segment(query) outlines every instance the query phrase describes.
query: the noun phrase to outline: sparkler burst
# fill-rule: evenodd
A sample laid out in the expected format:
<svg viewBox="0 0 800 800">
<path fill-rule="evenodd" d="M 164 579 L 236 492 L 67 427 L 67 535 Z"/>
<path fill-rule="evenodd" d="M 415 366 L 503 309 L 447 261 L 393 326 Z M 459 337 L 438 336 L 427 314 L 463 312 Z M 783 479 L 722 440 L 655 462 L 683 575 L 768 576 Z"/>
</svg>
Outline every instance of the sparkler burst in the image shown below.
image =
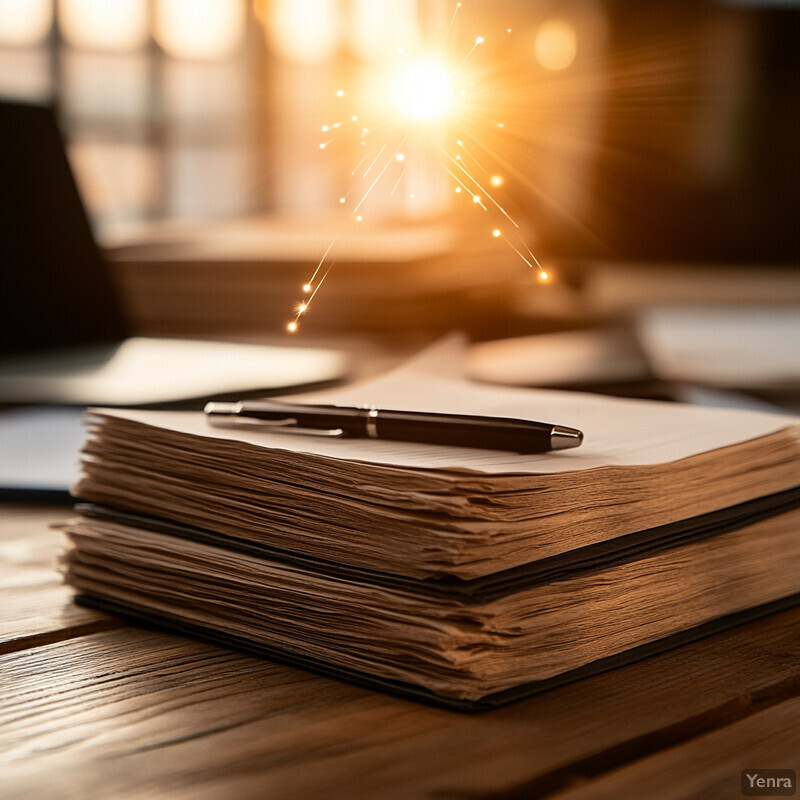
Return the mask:
<svg viewBox="0 0 800 800">
<path fill-rule="evenodd" d="M 337 199 L 355 223 L 361 223 L 368 212 L 368 200 L 377 191 L 393 196 L 404 191 L 410 162 L 435 155 L 435 164 L 449 176 L 453 193 L 504 225 L 503 229 L 487 224 L 488 236 L 503 241 L 543 283 L 551 278 L 528 246 L 518 224 L 493 192 L 505 184 L 505 175 L 488 171 L 481 159 L 492 150 L 493 138 L 509 134 L 504 123 L 487 103 L 488 92 L 480 92 L 480 70 L 476 67 L 486 36 L 476 36 L 465 51 L 455 54 L 449 42 L 463 5 L 459 1 L 442 33 L 437 52 L 415 52 L 399 46 L 389 69 L 375 76 L 375 86 L 368 109 L 348 109 L 348 92 L 343 88 L 336 91 L 336 105 L 341 108 L 340 118 L 321 126 L 320 150 L 334 149 L 340 140 L 356 144 L 360 158 L 350 171 L 352 186 Z M 335 263 L 335 237 L 322 256 L 313 273 L 302 287 L 304 299 L 296 304 L 293 318 L 285 326 L 289 333 L 299 332 L 301 317 L 306 314 Z M 509 36 L 513 29 L 502 27 L 496 36 Z M 406 197 L 413 201 L 416 194 L 406 189 Z M 481 137 L 481 132 L 491 129 L 491 137 Z"/>
</svg>

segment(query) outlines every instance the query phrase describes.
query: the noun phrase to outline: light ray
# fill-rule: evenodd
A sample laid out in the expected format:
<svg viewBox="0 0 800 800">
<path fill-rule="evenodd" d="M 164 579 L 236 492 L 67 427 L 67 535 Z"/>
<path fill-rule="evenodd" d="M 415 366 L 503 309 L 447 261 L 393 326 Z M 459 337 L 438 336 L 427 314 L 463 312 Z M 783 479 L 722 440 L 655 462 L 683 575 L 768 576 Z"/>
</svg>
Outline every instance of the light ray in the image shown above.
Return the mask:
<svg viewBox="0 0 800 800">
<path fill-rule="evenodd" d="M 386 163 L 365 193 L 359 202 L 353 210 L 353 214 L 357 212 L 380 180 L 388 168 L 394 161 L 399 148 Z"/>
<path fill-rule="evenodd" d="M 475 40 L 475 42 L 462 61 L 458 66 L 453 72 L 456 73 L 461 69 L 478 46 L 485 41 L 484 37 L 478 36 Z"/>
<path fill-rule="evenodd" d="M 480 183 L 463 165 L 463 163 L 454 158 L 449 154 L 443 151 L 449 160 L 453 162 L 478 188 L 496 207 L 516 228 L 520 228 L 518 224 L 506 211 Z"/>
<path fill-rule="evenodd" d="M 483 204 L 479 196 L 475 195 L 473 191 L 464 183 L 450 170 L 445 165 L 444 169 L 451 175 L 451 177 L 455 180 L 461 185 L 470 196 L 475 203 L 479 205 L 484 211 L 488 211 L 487 207 Z M 477 200 L 474 198 L 478 198 Z"/>
<path fill-rule="evenodd" d="M 487 171 L 480 162 L 468 149 L 463 143 L 462 139 L 457 140 L 457 144 L 475 164 L 482 172 L 487 173 Z"/>
<path fill-rule="evenodd" d="M 365 179 L 369 173 L 375 165 L 375 164 L 386 149 L 387 145 L 384 144 L 380 149 L 378 153 L 370 164 L 369 166 L 362 176 Z"/>
<path fill-rule="evenodd" d="M 328 256 L 336 241 L 335 237 L 331 242 L 323 255 L 312 276 L 305 286 L 313 287 L 314 281 L 322 266 Z"/>
<path fill-rule="evenodd" d="M 534 265 L 505 235 L 500 232 L 499 237 L 497 236 L 494 238 L 502 238 L 506 243 L 532 270 L 535 269 Z M 542 266 L 539 266 L 540 271 Z"/>
<path fill-rule="evenodd" d="M 390 193 L 390 197 L 394 195 L 400 183 L 405 175 L 406 169 L 405 164 L 401 171 L 401 173 L 394 185 Z"/>
<path fill-rule="evenodd" d="M 440 47 L 444 49 L 448 38 L 453 27 L 457 16 L 461 7 L 461 2 L 457 2 L 449 23 L 447 28 L 444 34 Z"/>
</svg>

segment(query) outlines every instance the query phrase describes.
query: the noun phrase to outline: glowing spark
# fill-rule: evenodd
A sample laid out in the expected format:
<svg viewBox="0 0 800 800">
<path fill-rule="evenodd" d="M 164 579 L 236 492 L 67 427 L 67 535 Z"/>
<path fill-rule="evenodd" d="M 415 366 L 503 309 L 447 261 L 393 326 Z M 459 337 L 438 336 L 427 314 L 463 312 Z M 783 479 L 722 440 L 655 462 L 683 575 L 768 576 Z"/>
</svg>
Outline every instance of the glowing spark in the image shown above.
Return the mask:
<svg viewBox="0 0 800 800">
<path fill-rule="evenodd" d="M 401 162 L 405 161 L 405 155 L 402 153 L 398 153 L 395 157 L 396 161 Z"/>
<path fill-rule="evenodd" d="M 491 234 L 496 238 L 502 238 L 506 243 L 521 259 L 531 270 L 538 268 L 539 273 L 538 277 L 540 281 L 545 282 L 549 279 L 549 275 L 543 268 L 531 251 L 529 247 L 523 242 L 525 249 L 530 257 L 530 259 L 507 238 L 499 229 L 495 229 Z"/>
<path fill-rule="evenodd" d="M 324 274 L 314 291 L 309 298 L 306 304 L 308 307 L 316 294 L 322 286 L 330 271 L 333 265 L 333 261 Z"/>
<path fill-rule="evenodd" d="M 460 187 L 456 187 L 456 192 L 461 193 L 462 186 L 464 190 L 473 197 L 473 203 L 474 201 L 474 197 L 468 186 L 454 173 L 446 167 L 444 168 L 448 173 L 456 182 L 460 184 Z M 485 206 L 481 206 L 485 209 L 486 210 Z"/>
<path fill-rule="evenodd" d="M 490 183 L 494 186 L 498 187 L 502 185 L 504 181 L 503 180 L 502 176 L 498 175 L 493 175 L 490 179 Z"/>
<path fill-rule="evenodd" d="M 331 128 L 327 125 L 322 125 L 321 127 L 321 131 L 324 132 L 328 132 L 330 129 Z"/>
<path fill-rule="evenodd" d="M 333 261 L 323 275 L 313 292 L 308 299 L 298 304 L 295 314 L 295 319 L 286 323 L 286 330 L 290 333 L 296 333 L 299 329 L 299 319 L 309 308 L 312 301 L 324 282 L 330 272 L 334 262 Z M 312 280 L 303 286 L 303 290 L 306 294 L 312 289 L 313 277 Z M 325 258 L 325 255 L 313 275 L 317 275 Z M 326 251 L 326 257 L 335 242 L 335 239 Z"/>
<path fill-rule="evenodd" d="M 516 228 L 520 228 L 516 222 L 505 210 L 464 166 L 460 160 L 454 159 L 448 154 L 444 153 L 467 177 L 479 189 Z"/>
<path fill-rule="evenodd" d="M 477 158 L 467 149 L 462 140 L 457 140 L 457 144 L 463 149 L 465 153 L 474 163 L 482 172 L 486 173 L 486 170 Z M 464 160 L 457 154 L 456 159 L 460 161 Z"/>
<path fill-rule="evenodd" d="M 337 97 L 341 98 L 343 97 L 345 93 L 344 90 L 340 89 L 338 91 L 337 89 L 336 95 Z"/>
<path fill-rule="evenodd" d="M 346 198 L 344 197 L 340 197 L 339 199 L 339 203 L 342 204 L 343 204 L 346 202 Z"/>
<path fill-rule="evenodd" d="M 472 199 L 474 203 L 482 205 L 480 196 L 476 195 L 474 195 Z"/>
<path fill-rule="evenodd" d="M 475 42 L 472 47 L 468 52 L 453 74 L 462 68 L 466 62 L 478 46 L 485 41 L 484 37 L 478 36 L 475 40 Z"/>
</svg>

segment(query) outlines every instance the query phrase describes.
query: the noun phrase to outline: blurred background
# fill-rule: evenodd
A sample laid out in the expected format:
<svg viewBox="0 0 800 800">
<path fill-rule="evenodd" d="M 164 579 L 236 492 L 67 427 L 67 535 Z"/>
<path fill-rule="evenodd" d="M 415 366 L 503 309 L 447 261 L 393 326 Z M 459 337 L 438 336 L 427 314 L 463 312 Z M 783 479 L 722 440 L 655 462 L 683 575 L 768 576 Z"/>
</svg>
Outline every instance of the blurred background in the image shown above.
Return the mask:
<svg viewBox="0 0 800 800">
<path fill-rule="evenodd" d="M 7 403 L 69 403 L 78 409 L 20 409 L 0 414 L 1 484 L 66 495 L 81 440 L 80 404 L 169 402 L 373 375 L 450 331 L 464 331 L 471 341 L 465 368 L 472 379 L 793 413 L 800 412 L 800 0 L 76 0 L 0 0 L 0 98 L 53 107 L 65 137 L 67 152 L 103 258 L 97 253 L 64 169 L 60 146 L 23 163 L 11 150 L 38 147 L 6 127 L 5 196 L 15 214 L 0 214 L 2 336 L 0 398 Z M 88 352 L 26 352 L 35 345 L 93 345 Z"/>
<path fill-rule="evenodd" d="M 300 288 L 334 236 L 342 237 L 328 283 L 303 321 L 307 335 L 378 331 L 388 335 L 461 328 L 482 339 L 612 324 L 653 303 L 800 303 L 796 269 L 800 252 L 798 145 L 800 138 L 800 4 L 791 0 L 671 0 L 655 3 L 609 0 L 266 0 L 0 0 L 0 96 L 56 105 L 84 199 L 138 332 L 203 335 L 278 334 L 292 317 Z M 440 117 L 421 121 L 415 104 L 437 79 L 434 73 L 420 75 L 408 108 L 394 81 L 399 52 L 432 55 L 458 68 L 466 100 Z M 543 269 L 533 269 L 509 246 L 489 235 L 503 218 L 491 204 L 486 212 L 466 200 L 440 151 L 456 152 L 458 140 L 477 177 L 492 182 L 493 196 L 519 227 L 518 251 L 535 253 Z M 391 167 L 360 209 L 364 226 L 353 227 L 354 164 L 402 138 L 406 164 Z M 365 146 L 360 144 L 366 120 L 378 121 Z"/>
</svg>

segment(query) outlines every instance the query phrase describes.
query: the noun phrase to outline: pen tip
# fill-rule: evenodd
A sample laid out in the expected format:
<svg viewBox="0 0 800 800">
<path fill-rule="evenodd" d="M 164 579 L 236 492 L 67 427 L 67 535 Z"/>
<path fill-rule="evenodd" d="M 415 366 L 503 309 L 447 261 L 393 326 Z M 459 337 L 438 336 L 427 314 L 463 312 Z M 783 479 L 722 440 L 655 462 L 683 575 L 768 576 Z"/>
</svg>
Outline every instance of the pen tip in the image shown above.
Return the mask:
<svg viewBox="0 0 800 800">
<path fill-rule="evenodd" d="M 551 450 L 557 450 L 570 449 L 580 446 L 583 440 L 583 433 L 576 429 L 558 425 L 554 425 L 550 437 Z"/>
</svg>

